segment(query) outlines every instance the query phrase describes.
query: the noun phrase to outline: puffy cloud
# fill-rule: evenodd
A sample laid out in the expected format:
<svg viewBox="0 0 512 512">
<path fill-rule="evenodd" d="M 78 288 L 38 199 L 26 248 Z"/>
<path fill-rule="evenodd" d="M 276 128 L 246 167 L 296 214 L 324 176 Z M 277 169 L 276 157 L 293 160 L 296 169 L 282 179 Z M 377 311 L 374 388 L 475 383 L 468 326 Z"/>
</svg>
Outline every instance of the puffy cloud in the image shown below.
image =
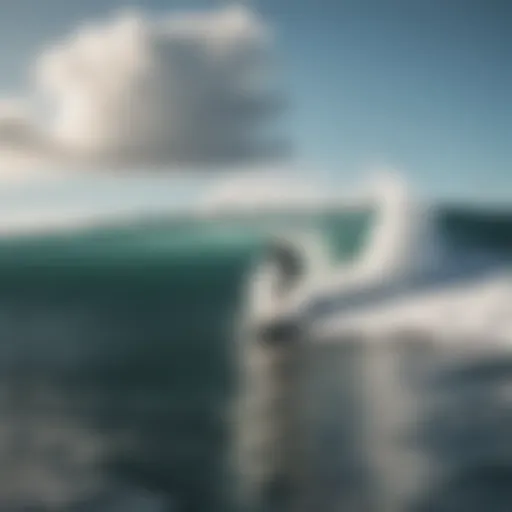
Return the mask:
<svg viewBox="0 0 512 512">
<path fill-rule="evenodd" d="M 279 109 L 279 101 L 269 90 L 266 79 L 268 50 L 271 36 L 265 24 L 246 7 L 233 6 L 209 12 L 176 14 L 162 19 L 151 19 L 139 13 L 125 13 L 103 23 L 84 27 L 42 54 L 36 66 L 36 104 L 44 108 L 44 118 L 33 111 L 28 117 L 0 112 L 0 155 L 10 152 L 90 165 L 140 165 L 163 164 L 190 165 L 221 164 L 252 160 L 272 155 L 278 145 L 267 134 L 265 127 Z"/>
</svg>

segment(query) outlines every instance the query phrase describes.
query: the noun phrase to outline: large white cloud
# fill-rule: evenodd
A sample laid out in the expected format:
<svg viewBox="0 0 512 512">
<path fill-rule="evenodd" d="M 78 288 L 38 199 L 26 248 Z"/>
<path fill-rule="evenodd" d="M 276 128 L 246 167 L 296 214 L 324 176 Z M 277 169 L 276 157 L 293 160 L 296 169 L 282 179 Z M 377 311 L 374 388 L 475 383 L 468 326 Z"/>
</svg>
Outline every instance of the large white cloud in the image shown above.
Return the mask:
<svg viewBox="0 0 512 512">
<path fill-rule="evenodd" d="M 265 77 L 270 36 L 268 29 L 256 15 L 245 7 L 232 6 L 208 12 L 174 14 L 166 18 L 152 19 L 140 13 L 124 13 L 105 22 L 83 27 L 59 44 L 43 52 L 37 63 L 35 75 L 35 90 L 30 115 L 16 116 L 0 112 L 0 159 L 7 154 L 37 159 L 103 165 L 136 165 L 167 164 L 187 165 L 222 164 L 256 159 L 270 154 L 277 146 L 272 138 L 266 136 L 265 125 L 278 110 L 276 98 L 269 92 Z"/>
</svg>

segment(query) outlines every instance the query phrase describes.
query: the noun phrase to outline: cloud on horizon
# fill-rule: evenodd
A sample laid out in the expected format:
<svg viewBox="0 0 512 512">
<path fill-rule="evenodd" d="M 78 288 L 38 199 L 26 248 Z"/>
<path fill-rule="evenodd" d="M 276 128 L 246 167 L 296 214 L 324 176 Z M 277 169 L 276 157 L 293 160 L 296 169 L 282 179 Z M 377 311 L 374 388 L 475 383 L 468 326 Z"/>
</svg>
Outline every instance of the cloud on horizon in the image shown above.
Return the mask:
<svg viewBox="0 0 512 512">
<path fill-rule="evenodd" d="M 267 64 L 272 37 L 267 25 L 245 6 L 231 6 L 211 11 L 172 14 L 165 18 L 152 19 L 139 12 L 124 13 L 103 22 L 82 27 L 58 44 L 42 52 L 35 66 L 34 94 L 24 100 L 0 102 L 0 168 L 61 164 L 86 167 L 211 166 L 256 161 L 279 153 L 280 145 L 271 137 L 265 137 L 267 124 L 280 110 L 278 98 L 269 89 Z"/>
</svg>

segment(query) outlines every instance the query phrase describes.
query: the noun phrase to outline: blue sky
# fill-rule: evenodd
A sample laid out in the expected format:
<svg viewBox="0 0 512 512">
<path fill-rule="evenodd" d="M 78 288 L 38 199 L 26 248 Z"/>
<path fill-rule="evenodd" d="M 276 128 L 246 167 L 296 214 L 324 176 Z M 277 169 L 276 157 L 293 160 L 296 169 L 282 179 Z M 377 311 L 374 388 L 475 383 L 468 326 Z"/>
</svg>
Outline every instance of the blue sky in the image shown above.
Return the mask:
<svg viewBox="0 0 512 512">
<path fill-rule="evenodd" d="M 260 0 L 254 3 L 257 10 L 276 31 L 275 57 L 279 83 L 288 105 L 279 126 L 292 144 L 294 160 L 334 176 L 343 183 L 369 166 L 393 166 L 403 171 L 428 194 L 436 197 L 473 198 L 485 201 L 512 201 L 512 70 L 512 5 L 504 0 Z M 154 0 L 125 2 L 120 0 L 0 0 L 0 97 L 16 95 L 27 87 L 30 65 L 43 47 L 59 39 L 87 20 L 100 18 L 125 5 L 138 6 L 156 13 L 186 8 L 212 7 L 226 2 Z"/>
</svg>

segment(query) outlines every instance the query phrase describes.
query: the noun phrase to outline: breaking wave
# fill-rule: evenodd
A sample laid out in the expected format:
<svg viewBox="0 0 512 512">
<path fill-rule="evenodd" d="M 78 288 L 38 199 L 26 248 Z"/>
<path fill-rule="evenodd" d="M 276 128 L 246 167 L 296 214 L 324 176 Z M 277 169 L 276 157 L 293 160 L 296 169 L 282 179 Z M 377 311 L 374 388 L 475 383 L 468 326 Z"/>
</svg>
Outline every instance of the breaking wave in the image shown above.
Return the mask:
<svg viewBox="0 0 512 512">
<path fill-rule="evenodd" d="M 232 478 L 228 461 L 233 440 L 231 405 L 245 378 L 234 353 L 234 326 L 249 298 L 247 285 L 268 256 L 269 245 L 286 241 L 298 250 L 301 261 L 297 290 L 292 300 L 277 298 L 263 286 L 256 301 L 273 314 L 306 311 L 305 318 L 320 319 L 315 336 L 326 339 L 383 335 L 408 325 L 438 326 L 443 333 L 453 329 L 464 342 L 468 337 L 510 339 L 510 282 L 507 277 L 512 254 L 512 214 L 443 207 L 420 208 L 404 186 L 387 182 L 354 202 L 334 198 L 302 204 L 304 189 L 287 208 L 258 206 L 240 214 L 210 202 L 207 211 L 128 222 L 119 220 L 71 230 L 4 237 L 0 241 L 0 389 L 2 393 L 0 431 L 0 472 L 12 476 L 0 479 L 0 510 L 13 510 L 122 511 L 174 510 L 192 512 L 239 510 L 232 502 Z M 383 451 L 382 431 L 357 442 L 357 427 L 376 417 L 388 418 L 385 429 L 397 430 L 393 417 L 402 419 L 417 436 L 413 409 L 401 416 L 390 402 L 426 404 L 421 413 L 427 415 L 427 396 L 447 396 L 451 393 L 435 390 L 445 374 L 453 376 L 464 367 L 468 374 L 454 387 L 452 411 L 462 411 L 466 387 L 474 385 L 496 398 L 493 415 L 507 409 L 498 399 L 497 373 L 507 358 L 473 355 L 471 360 L 447 352 L 417 361 L 402 349 L 390 358 L 370 355 L 362 345 L 350 352 L 346 343 L 325 344 L 313 356 L 314 396 L 326 399 L 330 388 L 343 415 L 327 420 L 321 412 L 316 432 L 334 425 L 343 459 L 355 463 L 339 470 L 344 479 L 336 499 L 354 511 L 370 510 L 352 499 L 357 486 L 375 484 L 371 477 L 361 477 L 359 462 L 373 460 L 372 471 L 394 453 Z M 496 428 L 492 422 L 469 431 L 471 416 L 465 408 L 463 430 L 452 430 L 438 404 L 423 425 L 432 426 L 424 436 L 425 452 L 440 454 L 436 463 L 448 471 L 454 461 L 464 462 L 453 436 L 480 436 L 481 461 L 435 486 L 445 486 L 455 508 L 437 504 L 433 510 L 474 510 L 455 493 L 478 480 L 483 497 L 488 484 L 501 493 L 511 459 L 495 457 L 486 447 Z M 424 377 L 422 395 L 397 400 L 404 386 L 398 366 L 408 368 L 415 378 Z M 319 447 L 309 464 L 321 473 L 329 456 Z M 490 367 L 487 384 L 478 384 L 485 367 Z M 377 414 L 388 399 L 389 414 Z M 379 485 L 392 489 L 395 484 L 379 481 Z M 365 399 L 361 389 L 372 390 Z"/>
</svg>

